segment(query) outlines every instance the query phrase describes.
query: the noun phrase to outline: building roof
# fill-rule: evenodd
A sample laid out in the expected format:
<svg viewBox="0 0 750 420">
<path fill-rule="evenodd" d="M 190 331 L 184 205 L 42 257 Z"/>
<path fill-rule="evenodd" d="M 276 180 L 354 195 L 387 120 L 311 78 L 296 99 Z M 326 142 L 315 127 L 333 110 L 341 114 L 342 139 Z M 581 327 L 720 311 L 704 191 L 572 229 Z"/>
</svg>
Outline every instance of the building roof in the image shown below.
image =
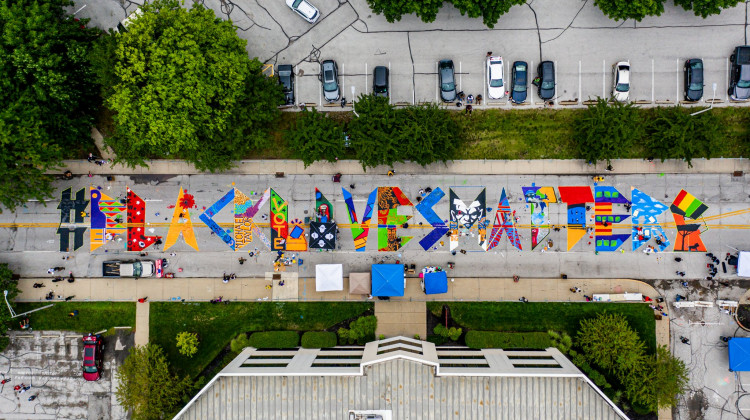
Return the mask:
<svg viewBox="0 0 750 420">
<path fill-rule="evenodd" d="M 473 350 L 463 347 L 437 347 L 433 344 L 403 337 L 371 342 L 364 347 L 341 347 L 326 349 L 262 350 L 247 348 L 208 384 L 177 416 L 181 420 L 254 418 L 347 419 L 350 410 L 383 410 L 385 419 L 446 419 L 479 420 L 507 418 L 520 419 L 582 419 L 613 420 L 627 418 L 564 356 L 554 348 L 540 351 L 505 351 L 498 349 Z"/>
</svg>

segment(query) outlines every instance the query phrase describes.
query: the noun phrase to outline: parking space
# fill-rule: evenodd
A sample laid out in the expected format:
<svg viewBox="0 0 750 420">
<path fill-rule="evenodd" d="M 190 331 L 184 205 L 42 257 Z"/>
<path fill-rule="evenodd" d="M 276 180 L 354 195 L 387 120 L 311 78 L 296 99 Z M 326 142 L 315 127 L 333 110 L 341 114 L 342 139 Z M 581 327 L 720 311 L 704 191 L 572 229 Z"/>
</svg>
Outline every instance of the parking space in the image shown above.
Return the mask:
<svg viewBox="0 0 750 420">
<path fill-rule="evenodd" d="M 104 370 L 101 378 L 96 382 L 84 381 L 81 371 L 83 347 L 80 334 L 52 331 L 11 332 L 11 343 L 0 355 L 0 375 L 3 379 L 10 378 L 9 382 L 0 386 L 0 413 L 15 419 L 99 419 L 126 418 L 125 414 L 116 402 L 112 394 L 114 387 L 113 382 L 114 372 L 127 354 L 127 350 L 132 344 L 132 335 L 124 333 L 104 338 Z M 19 394 L 13 387 L 21 384 L 32 386 L 29 390 Z M 36 397 L 29 402 L 31 396 Z"/>
</svg>

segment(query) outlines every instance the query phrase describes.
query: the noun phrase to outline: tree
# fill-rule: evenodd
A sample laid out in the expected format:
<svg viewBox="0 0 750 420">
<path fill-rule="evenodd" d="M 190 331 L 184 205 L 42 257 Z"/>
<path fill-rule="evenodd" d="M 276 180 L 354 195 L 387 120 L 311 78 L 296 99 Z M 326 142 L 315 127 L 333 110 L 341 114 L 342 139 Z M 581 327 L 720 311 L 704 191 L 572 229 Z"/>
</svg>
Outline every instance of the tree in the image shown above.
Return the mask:
<svg viewBox="0 0 750 420">
<path fill-rule="evenodd" d="M 54 190 L 51 185 L 52 178 L 45 173 L 60 166 L 65 150 L 76 150 L 90 142 L 90 129 L 98 100 L 97 92 L 92 83 L 93 76 L 87 59 L 89 48 L 99 31 L 86 28 L 87 20 L 77 20 L 66 14 L 64 7 L 74 4 L 67 0 L 0 0 L 0 101 L 3 105 L 0 114 L 0 176 L 3 180 L 0 190 L 0 203 L 12 211 L 30 199 L 44 200 L 50 198 Z"/>
<path fill-rule="evenodd" d="M 685 10 L 689 11 L 692 10 L 696 16 L 699 16 L 705 18 L 710 15 L 721 13 L 722 9 L 731 8 L 740 3 L 740 0 L 674 0 L 675 5 L 679 5 Z"/>
<path fill-rule="evenodd" d="M 625 382 L 626 394 L 631 401 L 652 412 L 656 411 L 660 408 L 669 408 L 677 405 L 679 395 L 683 394 L 688 389 L 688 371 L 684 362 L 671 354 L 666 346 L 658 346 L 656 355 L 648 357 L 648 363 Z"/>
<path fill-rule="evenodd" d="M 424 22 L 428 23 L 434 21 L 442 5 L 444 0 L 366 0 L 372 11 L 378 14 L 383 14 L 389 22 L 400 21 L 403 15 L 414 13 Z"/>
<path fill-rule="evenodd" d="M 179 333 L 176 338 L 176 345 L 178 349 L 179 353 L 187 357 L 191 357 L 197 353 L 198 349 L 199 340 L 197 334 L 184 331 Z"/>
<path fill-rule="evenodd" d="M 355 110 L 359 117 L 355 117 L 349 124 L 350 143 L 355 152 L 357 157 L 364 168 L 377 166 L 382 164 L 389 165 L 396 161 L 401 161 L 405 158 L 401 155 L 401 145 L 397 136 L 398 128 L 398 120 L 395 108 L 388 103 L 388 98 L 380 97 L 372 95 L 360 95 L 355 105 Z"/>
<path fill-rule="evenodd" d="M 297 158 L 302 160 L 306 168 L 315 161 L 324 160 L 333 162 L 344 153 L 344 134 L 342 128 L 325 114 L 314 109 L 310 111 L 304 110 L 295 121 L 293 127 L 284 133 L 284 137 Z"/>
<path fill-rule="evenodd" d="M 148 345 L 131 348 L 128 356 L 118 370 L 116 376 L 118 382 L 115 395 L 119 404 L 129 411 L 133 420 L 157 420 L 169 415 L 181 403 L 183 394 L 191 387 L 188 377 L 181 379 L 170 372 L 168 363 L 161 348 L 153 343 Z"/>
<path fill-rule="evenodd" d="M 724 146 L 723 141 L 724 127 L 716 116 L 711 111 L 692 116 L 685 108 L 679 106 L 664 108 L 660 107 L 653 110 L 654 116 L 649 128 L 649 135 L 646 142 L 648 154 L 663 161 L 670 158 L 683 159 L 692 167 L 692 158 L 710 158 L 719 155 Z"/>
<path fill-rule="evenodd" d="M 574 136 L 578 153 L 581 159 L 594 163 L 601 160 L 609 161 L 613 159 L 626 157 L 631 148 L 644 137 L 645 133 L 641 114 L 636 106 L 632 104 L 624 104 L 616 102 L 609 105 L 606 100 L 599 98 L 595 105 L 590 105 L 574 122 Z"/>
<path fill-rule="evenodd" d="M 126 33 L 116 35 L 118 42 L 115 60 L 116 83 L 113 94 L 107 98 L 107 104 L 114 112 L 115 134 L 105 141 L 118 154 L 118 159 L 132 165 L 143 164 L 149 156 L 179 156 L 195 164 L 198 169 L 215 171 L 229 168 L 232 160 L 243 158 L 250 149 L 266 146 L 269 142 L 268 129 L 281 113 L 276 107 L 284 100 L 281 88 L 275 80 L 262 75 L 260 61 L 249 58 L 245 49 L 246 42 L 238 37 L 231 21 L 218 19 L 212 10 L 197 2 L 188 10 L 181 7 L 177 0 L 157 0 L 140 7 L 143 12 L 129 27 Z"/>
<path fill-rule="evenodd" d="M 665 0 L 594 0 L 595 5 L 599 7 L 606 16 L 617 21 L 621 20 L 632 19 L 640 22 L 645 16 L 659 16 L 664 10 L 663 4 Z"/>
<path fill-rule="evenodd" d="M 580 328 L 577 334 L 576 346 L 580 348 L 587 359 L 603 369 L 621 376 L 641 367 L 645 354 L 644 345 L 635 331 L 631 329 L 623 315 L 619 314 L 601 313 L 595 318 L 585 319 L 580 322 Z"/>
<path fill-rule="evenodd" d="M 490 28 L 494 28 L 494 24 L 499 20 L 500 16 L 508 12 L 513 5 L 518 5 L 525 4 L 527 0 L 451 0 L 454 6 L 460 11 L 462 15 L 466 14 L 472 18 L 482 17 L 485 25 Z"/>
<path fill-rule="evenodd" d="M 423 166 L 438 161 L 445 161 L 453 159 L 461 146 L 463 139 L 461 131 L 458 125 L 447 110 L 441 109 L 437 104 L 426 104 L 428 105 L 412 106 L 397 111 L 397 142 L 405 158 L 418 163 Z"/>
</svg>

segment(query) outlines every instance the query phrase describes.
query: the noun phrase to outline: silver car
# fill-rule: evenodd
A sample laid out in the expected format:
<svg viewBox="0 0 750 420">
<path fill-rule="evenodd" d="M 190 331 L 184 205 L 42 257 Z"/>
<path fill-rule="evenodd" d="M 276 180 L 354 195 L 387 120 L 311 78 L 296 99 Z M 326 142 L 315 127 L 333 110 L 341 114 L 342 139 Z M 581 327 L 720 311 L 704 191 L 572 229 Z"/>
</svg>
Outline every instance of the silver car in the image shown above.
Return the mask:
<svg viewBox="0 0 750 420">
<path fill-rule="evenodd" d="M 338 73 L 337 64 L 332 60 L 324 60 L 321 65 L 321 71 L 320 78 L 322 85 L 325 100 L 329 102 L 334 102 L 340 100 L 340 91 L 338 81 Z"/>
</svg>

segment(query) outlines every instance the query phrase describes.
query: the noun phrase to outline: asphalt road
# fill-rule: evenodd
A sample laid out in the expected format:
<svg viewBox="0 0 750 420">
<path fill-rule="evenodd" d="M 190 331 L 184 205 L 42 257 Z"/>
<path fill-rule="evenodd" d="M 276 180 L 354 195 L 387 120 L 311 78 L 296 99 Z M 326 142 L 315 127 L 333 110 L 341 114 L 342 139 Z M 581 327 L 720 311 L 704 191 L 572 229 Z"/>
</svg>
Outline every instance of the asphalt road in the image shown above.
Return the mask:
<svg viewBox="0 0 750 420">
<path fill-rule="evenodd" d="M 313 26 L 300 18 L 280 0 L 205 0 L 203 4 L 215 10 L 218 16 L 232 18 L 241 37 L 248 40 L 248 53 L 269 64 L 292 64 L 297 66 L 296 102 L 322 103 L 318 62 L 328 59 L 336 59 L 341 74 L 340 85 L 346 98 L 371 90 L 373 67 L 380 65 L 390 67 L 392 100 L 395 104 L 438 101 L 436 65 L 439 59 L 452 59 L 455 64 L 459 90 L 485 96 L 485 57 L 487 50 L 504 57 L 507 79 L 509 66 L 516 60 L 526 61 L 533 70 L 542 59 L 556 62 L 557 88 L 556 101 L 583 100 L 610 95 L 612 80 L 611 66 L 618 61 L 629 60 L 632 68 L 631 100 L 653 103 L 677 102 L 682 99 L 682 66 L 687 58 L 703 58 L 705 67 L 705 100 L 711 99 L 715 82 L 717 99 L 727 101 L 728 58 L 734 47 L 747 43 L 747 12 L 745 3 L 704 20 L 667 2 L 664 14 L 637 22 L 631 20 L 616 22 L 606 18 L 591 0 L 536 0 L 522 6 L 515 6 L 490 30 L 478 19 L 469 19 L 450 6 L 443 7 L 435 22 L 427 24 L 410 15 L 393 24 L 372 13 L 364 0 L 313 0 L 321 12 L 321 19 Z M 105 28 L 113 27 L 137 7 L 139 2 L 110 0 L 77 0 L 71 10 L 80 10 L 76 16 L 91 18 L 93 24 Z M 541 106 L 535 93 L 528 98 L 531 105 Z M 506 101 L 495 101 L 494 106 L 510 107 Z"/>
</svg>

